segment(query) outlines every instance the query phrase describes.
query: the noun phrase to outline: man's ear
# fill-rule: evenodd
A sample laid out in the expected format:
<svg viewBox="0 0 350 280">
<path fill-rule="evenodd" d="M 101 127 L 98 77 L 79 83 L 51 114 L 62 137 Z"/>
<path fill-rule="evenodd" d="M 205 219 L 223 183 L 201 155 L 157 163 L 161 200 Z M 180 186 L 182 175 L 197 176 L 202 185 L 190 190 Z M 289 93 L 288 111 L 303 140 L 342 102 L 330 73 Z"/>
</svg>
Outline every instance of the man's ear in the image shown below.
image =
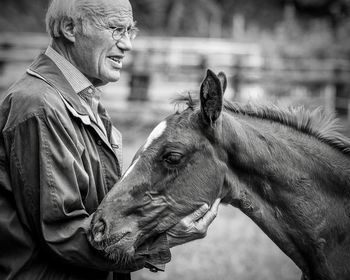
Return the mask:
<svg viewBox="0 0 350 280">
<path fill-rule="evenodd" d="M 223 95 L 227 84 L 226 80 L 226 76 L 222 73 L 219 74 L 219 76 L 215 75 L 212 71 L 208 69 L 207 74 L 201 85 L 200 91 L 200 95 L 201 113 L 205 122 L 211 126 L 212 126 L 219 117 L 221 113 L 223 105 Z"/>
<path fill-rule="evenodd" d="M 72 18 L 66 18 L 60 22 L 60 30 L 63 36 L 68 40 L 73 43 L 75 42 L 76 30 L 76 26 Z"/>
</svg>

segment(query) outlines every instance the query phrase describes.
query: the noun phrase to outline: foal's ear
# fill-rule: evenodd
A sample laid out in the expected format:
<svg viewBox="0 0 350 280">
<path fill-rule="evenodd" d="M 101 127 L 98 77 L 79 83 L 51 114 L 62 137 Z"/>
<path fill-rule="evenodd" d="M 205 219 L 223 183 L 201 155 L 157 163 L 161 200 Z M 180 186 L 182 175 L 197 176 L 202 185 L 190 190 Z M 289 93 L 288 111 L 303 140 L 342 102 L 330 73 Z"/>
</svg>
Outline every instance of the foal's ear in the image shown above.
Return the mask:
<svg viewBox="0 0 350 280">
<path fill-rule="evenodd" d="M 227 86 L 227 80 L 226 76 L 224 72 L 219 72 L 217 76 L 219 79 L 222 87 L 223 95 L 225 91 Z"/>
<path fill-rule="evenodd" d="M 226 75 L 222 71 L 217 75 L 208 69 L 207 74 L 201 85 L 200 94 L 201 112 L 203 116 L 205 121 L 211 125 L 218 119 L 221 113 L 223 105 L 223 95 L 227 85 Z"/>
</svg>

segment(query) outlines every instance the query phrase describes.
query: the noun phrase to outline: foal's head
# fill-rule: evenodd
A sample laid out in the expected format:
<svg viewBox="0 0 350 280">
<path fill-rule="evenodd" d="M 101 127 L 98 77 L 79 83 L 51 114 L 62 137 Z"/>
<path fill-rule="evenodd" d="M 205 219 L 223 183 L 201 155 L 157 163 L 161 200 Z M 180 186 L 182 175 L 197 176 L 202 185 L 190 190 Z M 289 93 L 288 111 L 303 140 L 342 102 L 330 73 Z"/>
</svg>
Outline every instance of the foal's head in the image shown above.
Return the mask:
<svg viewBox="0 0 350 280">
<path fill-rule="evenodd" d="M 159 124 L 150 135 L 145 143 L 136 154 L 131 165 L 120 180 L 107 195 L 99 207 L 94 216 L 91 227 L 91 244 L 113 258 L 113 254 L 121 254 L 125 256 L 132 256 L 135 249 L 149 237 L 164 232 L 175 224 L 181 219 L 205 203 L 211 205 L 217 197 L 222 197 L 223 176 L 226 171 L 226 166 L 223 161 L 224 154 L 221 150 L 218 140 L 221 128 L 221 113 L 223 105 L 223 96 L 226 86 L 226 76 L 222 73 L 216 75 L 209 69 L 200 89 L 200 108 L 190 107 L 180 113 L 173 114 Z"/>
</svg>

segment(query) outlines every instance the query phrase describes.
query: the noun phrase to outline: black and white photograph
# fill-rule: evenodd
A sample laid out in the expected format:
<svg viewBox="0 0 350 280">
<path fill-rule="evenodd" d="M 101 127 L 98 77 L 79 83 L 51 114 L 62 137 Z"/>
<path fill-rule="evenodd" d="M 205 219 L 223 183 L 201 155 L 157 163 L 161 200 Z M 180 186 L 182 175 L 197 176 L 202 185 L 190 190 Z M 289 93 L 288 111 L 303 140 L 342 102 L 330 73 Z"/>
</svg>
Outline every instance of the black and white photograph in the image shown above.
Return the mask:
<svg viewBox="0 0 350 280">
<path fill-rule="evenodd" d="M 350 280 L 350 0 L 0 0 L 0 280 Z"/>
</svg>

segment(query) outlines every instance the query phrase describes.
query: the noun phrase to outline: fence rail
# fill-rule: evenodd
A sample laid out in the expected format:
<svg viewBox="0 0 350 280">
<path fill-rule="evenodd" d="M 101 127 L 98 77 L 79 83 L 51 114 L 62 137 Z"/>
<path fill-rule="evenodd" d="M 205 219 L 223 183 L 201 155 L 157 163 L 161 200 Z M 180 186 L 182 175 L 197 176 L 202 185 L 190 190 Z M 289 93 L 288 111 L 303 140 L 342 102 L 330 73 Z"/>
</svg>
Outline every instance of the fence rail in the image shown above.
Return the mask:
<svg viewBox="0 0 350 280">
<path fill-rule="evenodd" d="M 268 54 L 257 44 L 249 43 L 241 43 L 226 39 L 190 38 L 175 37 L 171 38 L 163 37 L 141 37 L 134 41 L 132 55 L 126 57 L 126 64 L 127 68 L 131 67 L 146 68 L 155 71 L 164 72 L 164 69 L 178 72 L 178 68 L 184 71 L 191 71 L 209 66 L 216 68 L 221 68 L 229 73 L 234 72 L 238 70 L 246 73 L 250 76 L 263 77 L 265 73 L 267 77 L 274 76 L 280 77 L 281 73 L 292 74 L 298 72 L 307 79 L 304 72 L 308 72 L 312 76 L 311 80 L 317 79 L 318 76 L 322 80 L 326 78 L 333 79 L 338 77 L 346 83 L 350 81 L 347 76 L 350 72 L 350 61 L 348 58 L 336 57 L 331 57 L 323 59 L 318 59 L 304 56 L 286 57 Z M 35 33 L 0 33 L 0 63 L 22 62 L 26 63 L 31 61 L 42 51 L 46 48 L 50 41 L 47 35 Z M 138 61 L 133 62 L 135 57 L 140 57 L 141 65 L 136 65 Z"/>
<path fill-rule="evenodd" d="M 224 71 L 227 75 L 234 91 L 239 92 L 242 87 L 253 84 L 268 88 L 284 86 L 304 87 L 310 89 L 332 87 L 336 106 L 343 106 L 346 113 L 350 103 L 343 100 L 349 100 L 350 76 L 350 58 L 336 56 L 319 59 L 313 57 L 301 56 L 281 55 L 264 50 L 260 45 L 251 43 L 243 43 L 222 39 L 166 37 L 144 37 L 140 36 L 133 44 L 133 50 L 130 55 L 126 56 L 124 63 L 125 67 L 124 71 L 133 76 L 129 86 L 142 87 L 133 92 L 142 91 L 142 96 L 136 97 L 147 101 L 147 88 L 153 79 L 144 75 L 160 76 L 164 82 L 185 81 L 189 82 L 200 79 L 206 68 L 211 68 L 215 71 Z M 0 38 L 0 87 L 6 87 L 18 77 L 10 73 L 19 65 L 26 66 L 42 51 L 46 48 L 50 41 L 47 35 L 34 33 L 1 33 Z"/>
</svg>

